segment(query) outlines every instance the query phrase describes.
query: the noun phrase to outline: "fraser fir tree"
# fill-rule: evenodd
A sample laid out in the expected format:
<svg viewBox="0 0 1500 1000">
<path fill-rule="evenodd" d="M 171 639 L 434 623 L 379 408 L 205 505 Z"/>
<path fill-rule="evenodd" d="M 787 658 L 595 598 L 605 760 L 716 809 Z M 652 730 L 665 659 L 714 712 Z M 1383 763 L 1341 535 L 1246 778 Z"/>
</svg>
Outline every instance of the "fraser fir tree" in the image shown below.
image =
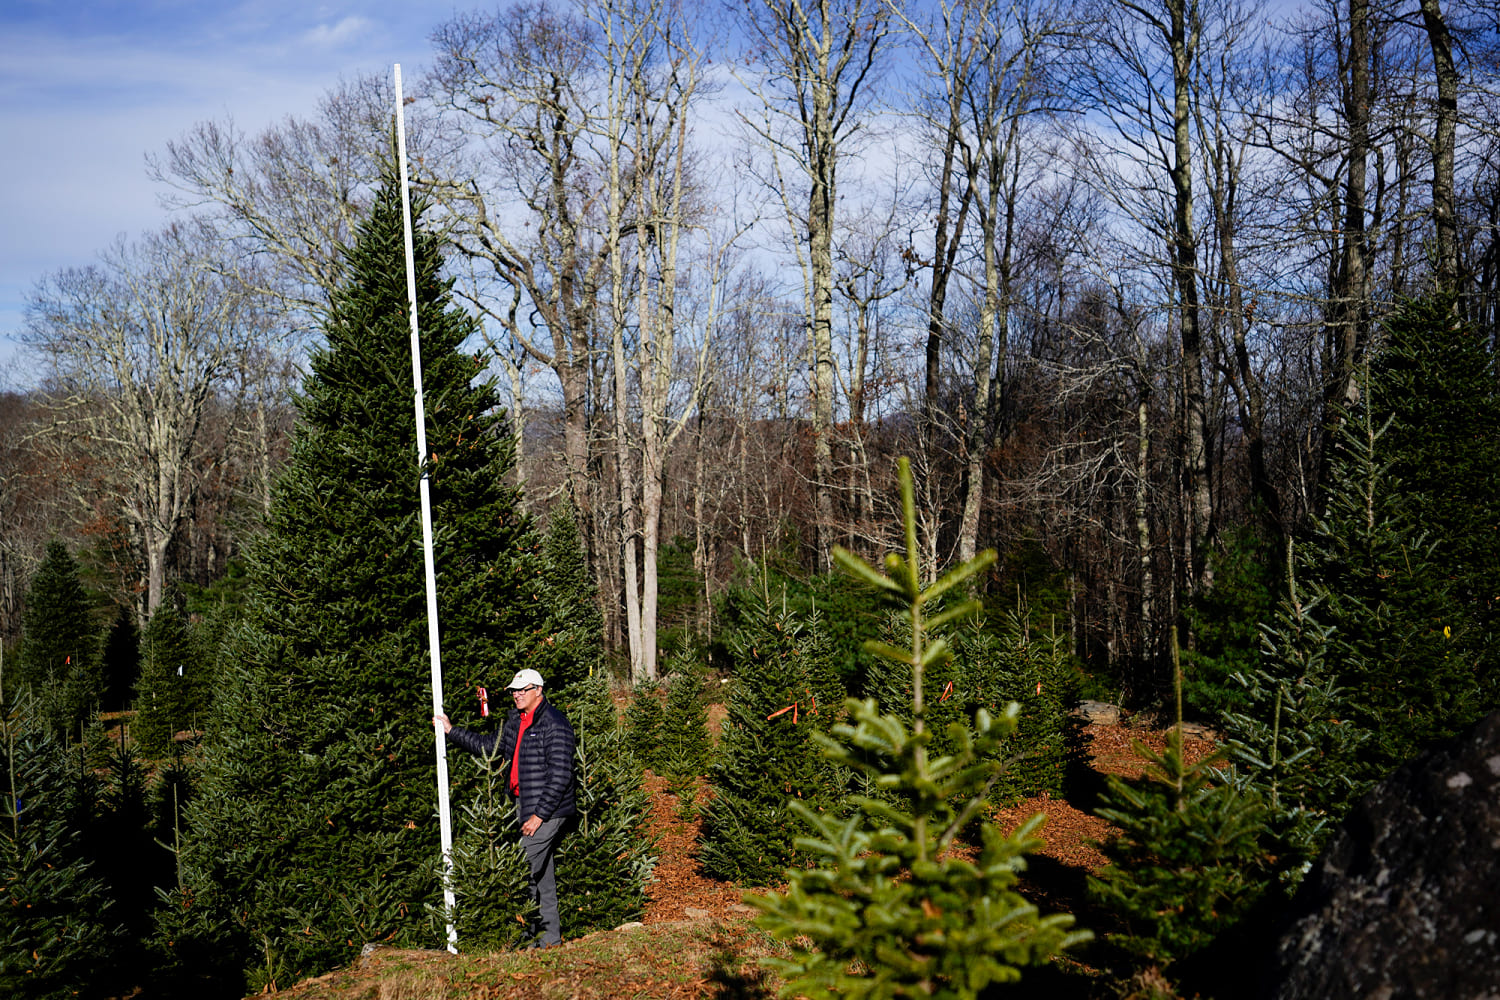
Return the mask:
<svg viewBox="0 0 1500 1000">
<path fill-rule="evenodd" d="M 1453 294 L 1437 294 L 1407 302 L 1384 323 L 1384 343 L 1372 356 L 1368 378 L 1370 403 L 1381 422 L 1390 421 L 1382 437 L 1390 475 L 1401 484 L 1410 513 L 1436 547 L 1436 560 L 1452 584 L 1453 597 L 1474 622 L 1490 705 L 1497 682 L 1494 637 L 1500 612 L 1500 384 L 1490 335 L 1459 319 Z M 1452 730 L 1464 728 L 1467 719 L 1451 719 Z"/>
<path fill-rule="evenodd" d="M 213 948 L 232 956 L 254 987 L 285 981 L 349 960 L 367 940 L 431 945 L 424 906 L 438 898 L 438 836 L 418 487 L 419 474 L 430 477 L 446 689 L 458 693 L 482 684 L 497 690 L 536 651 L 545 622 L 533 534 L 511 482 L 513 447 L 482 354 L 465 353 L 477 324 L 453 305 L 437 238 L 420 227 L 421 205 L 415 206 L 415 269 L 429 453 L 417 459 L 399 184 L 387 175 L 347 257 L 345 279 L 331 300 L 324 347 L 312 356 L 287 470 L 275 488 L 267 531 L 249 553 L 246 622 L 230 632 L 201 791 L 191 807 L 182 901 L 201 915 L 195 929 L 174 938 L 177 948 Z M 455 802 L 471 793 L 475 765 L 452 755 Z"/>
<path fill-rule="evenodd" d="M 679 650 L 668 661 L 668 692 L 661 727 L 662 735 L 659 753 L 662 774 L 667 778 L 668 788 L 677 799 L 677 816 L 688 822 L 696 817 L 699 779 L 707 774 L 713 750 L 704 695 L 704 681 L 701 672 L 695 669 L 688 652 Z"/>
<path fill-rule="evenodd" d="M 1045 792 L 1062 793 L 1066 774 L 1068 709 L 1074 702 L 1076 672 L 1064 639 L 1051 627 L 1045 632 L 1035 628 L 1028 614 L 1024 610 L 1005 612 L 998 633 L 977 619 L 971 627 L 953 630 L 954 658 L 966 664 L 967 716 L 982 708 L 998 717 L 1011 702 L 1020 707 L 1015 733 L 1000 740 L 996 753 L 1005 766 L 992 791 L 994 801 L 1008 802 Z"/>
<path fill-rule="evenodd" d="M 466 950 L 507 948 L 518 943 L 530 922 L 535 908 L 530 892 L 527 863 L 520 846 L 515 807 L 506 790 L 509 774 L 509 762 L 502 755 L 478 759 L 479 779 L 475 791 L 455 810 L 452 883 L 457 901 L 455 909 L 455 929 Z M 433 936 L 447 923 L 443 907 L 432 904 Z"/>
<path fill-rule="evenodd" d="M 625 735 L 618 724 L 606 677 L 599 673 L 568 690 L 567 710 L 577 732 L 577 801 L 579 813 L 573 828 L 561 841 L 556 860 L 563 935 L 570 938 L 640 918 L 646 907 L 645 887 L 655 866 L 654 842 L 646 825 L 651 807 L 643 789 L 641 768 L 625 747 Z"/>
<path fill-rule="evenodd" d="M 1329 834 L 1364 786 L 1356 782 L 1360 746 L 1369 734 L 1350 723 L 1350 693 L 1338 685 L 1328 659 L 1332 628 L 1319 623 L 1320 609 L 1315 601 L 1304 603 L 1292 579 L 1289 598 L 1273 620 L 1263 626 L 1261 666 L 1234 675 L 1242 687 L 1242 709 L 1223 715 L 1231 769 L 1226 779 L 1254 790 L 1266 805 L 1265 845 L 1275 861 L 1275 873 L 1287 892 L 1294 888 Z"/>
<path fill-rule="evenodd" d="M 197 653 L 186 623 L 171 601 L 164 601 L 145 629 L 141 642 L 141 668 L 135 696 L 136 715 L 131 732 L 138 744 L 150 755 L 161 758 L 170 750 L 176 732 L 193 728 L 206 714 L 203 693 L 206 670 L 204 658 Z"/>
<path fill-rule="evenodd" d="M 599 605 L 596 586 L 588 570 L 582 535 L 577 524 L 577 511 L 565 495 L 550 510 L 548 527 L 541 549 L 543 572 L 541 584 L 549 620 L 532 656 L 531 665 L 546 677 L 550 688 L 559 689 L 584 681 L 602 668 L 604 655 L 602 612 Z"/>
<path fill-rule="evenodd" d="M 716 763 L 710 774 L 712 797 L 704 809 L 699 855 L 701 868 L 710 875 L 744 885 L 763 886 L 780 882 L 787 867 L 800 865 L 802 856 L 791 837 L 807 829 L 788 801 L 801 801 L 815 814 L 832 809 L 843 795 L 841 778 L 814 750 L 813 733 L 827 729 L 838 716 L 830 645 L 816 614 L 806 621 L 773 606 L 763 590 L 761 602 L 746 602 L 742 623 L 728 639 L 735 670 Z"/>
<path fill-rule="evenodd" d="M 1174 628 L 1172 647 L 1178 706 L 1177 725 L 1169 732 L 1165 751 L 1159 754 L 1137 742 L 1134 749 L 1147 762 L 1143 775 L 1131 780 L 1111 775 L 1096 814 L 1112 823 L 1118 832 L 1099 845 L 1109 864 L 1089 879 L 1090 895 L 1119 919 L 1122 930 L 1110 940 L 1159 969 L 1203 949 L 1220 933 L 1246 915 L 1268 887 L 1273 863 L 1261 839 L 1266 825 L 1265 805 L 1256 791 L 1224 780 L 1214 755 L 1189 763 L 1183 751 L 1180 672 Z"/>
<path fill-rule="evenodd" d="M 1236 675 L 1252 673 L 1261 667 L 1261 624 L 1271 621 L 1285 588 L 1286 566 L 1284 551 L 1278 552 L 1270 534 L 1257 526 L 1243 526 L 1226 530 L 1223 547 L 1212 553 L 1214 587 L 1194 595 L 1186 612 L 1193 636 L 1193 648 L 1183 650 L 1185 712 L 1192 718 L 1215 721 L 1226 712 L 1243 709 L 1248 704 L 1243 686 L 1236 679 Z"/>
<path fill-rule="evenodd" d="M 712 753 L 712 742 L 708 727 L 708 718 L 702 677 L 691 669 L 683 655 L 669 661 L 668 691 L 662 722 L 662 742 L 660 754 L 663 762 L 663 773 L 676 780 L 689 781 L 707 773 Z"/>
<path fill-rule="evenodd" d="M 123 938 L 110 892 L 89 852 L 84 833 L 94 827 L 101 788 L 90 770 L 81 766 L 78 749 L 68 750 L 60 733 L 48 729 L 33 713 L 12 703 L 0 725 L 0 781 L 4 782 L 4 808 L 0 810 L 0 995 L 19 998 L 71 997 L 88 988 L 129 986 L 111 977 Z"/>
<path fill-rule="evenodd" d="M 1089 879 L 1090 895 L 1121 921 L 1122 931 L 1111 940 L 1160 967 L 1198 951 L 1247 913 L 1268 886 L 1272 861 L 1260 842 L 1265 825 L 1264 805 L 1256 792 L 1227 782 L 1215 771 L 1213 758 L 1188 763 L 1183 753 L 1180 727 L 1172 729 L 1162 754 L 1137 743 L 1136 752 L 1147 761 L 1143 777 L 1127 780 L 1112 775 L 1096 813 L 1113 824 L 1120 833 L 1099 845 L 1109 864 Z"/>
<path fill-rule="evenodd" d="M 659 774 L 663 772 L 662 744 L 664 713 L 661 685 L 654 681 L 644 681 L 634 686 L 625 716 L 626 747 L 641 767 Z"/>
<path fill-rule="evenodd" d="M 910 728 L 914 723 L 913 704 L 924 704 L 926 728 L 932 733 L 931 751 L 940 754 L 950 753 L 957 744 L 949 735 L 952 724 L 962 725 L 971 714 L 970 703 L 976 700 L 976 684 L 966 668 L 971 665 L 950 655 L 917 674 L 906 662 L 879 657 L 866 673 L 865 693 Z M 887 618 L 880 638 L 888 645 L 898 647 L 910 646 L 912 640 L 910 618 L 905 612 L 892 612 Z M 914 684 L 919 675 L 925 688 L 920 698 L 915 697 Z"/>
<path fill-rule="evenodd" d="M 95 714 L 103 686 L 103 674 L 99 659 L 99 632 L 75 562 L 63 543 L 51 541 L 28 589 L 22 618 L 21 679 L 32 691 L 34 707 L 47 727 L 68 741 L 79 738 L 81 724 Z"/>
<path fill-rule="evenodd" d="M 1324 514 L 1315 520 L 1308 540 L 1295 548 L 1294 585 L 1318 604 L 1320 620 L 1331 628 L 1326 652 L 1336 684 L 1354 694 L 1348 703 L 1348 720 L 1368 736 L 1351 779 L 1362 785 L 1374 781 L 1416 752 L 1421 744 L 1449 733 L 1474 717 L 1483 698 L 1483 679 L 1476 669 L 1476 646 L 1464 627 L 1470 620 L 1455 597 L 1449 567 L 1416 517 L 1410 488 L 1393 474 L 1387 435 L 1394 424 L 1365 378 L 1363 400 L 1340 426 Z"/>
<path fill-rule="evenodd" d="M 874 700 L 849 701 L 850 721 L 817 740 L 836 764 L 868 775 L 877 786 L 898 791 L 895 801 L 856 795 L 852 814 L 842 819 L 795 802 L 790 806 L 815 833 L 797 842 L 815 866 L 789 870 L 787 892 L 746 898 L 765 912 L 757 923 L 790 946 L 789 958 L 769 960 L 786 978 L 785 994 L 813 997 L 975 997 L 992 984 L 1017 981 L 1024 966 L 1040 963 L 1089 935 L 1071 930 L 1071 915 L 1042 916 L 1013 889 L 1024 853 L 1041 845 L 1031 835 L 1042 820 L 1038 816 L 1007 837 L 988 822 L 980 823 L 980 846 L 973 862 L 948 853 L 959 833 L 980 815 L 1000 766 L 991 755 L 998 737 L 1014 729 L 1017 710 L 1013 705 L 998 719 L 981 709 L 969 725 L 954 723 L 946 734 L 956 749 L 952 755 L 932 755 L 924 671 L 952 655 L 944 639 L 929 640 L 930 630 L 978 611 L 977 602 L 962 602 L 928 619 L 934 601 L 995 561 L 991 550 L 924 588 L 921 584 L 910 468 L 904 458 L 899 468 L 906 542 L 906 555 L 888 555 L 885 575 L 839 548 L 834 557 L 843 569 L 906 608 L 910 645 L 902 649 L 876 640 L 866 644 L 872 654 L 906 665 L 912 674 L 908 727 L 896 713 L 882 713 Z"/>
</svg>

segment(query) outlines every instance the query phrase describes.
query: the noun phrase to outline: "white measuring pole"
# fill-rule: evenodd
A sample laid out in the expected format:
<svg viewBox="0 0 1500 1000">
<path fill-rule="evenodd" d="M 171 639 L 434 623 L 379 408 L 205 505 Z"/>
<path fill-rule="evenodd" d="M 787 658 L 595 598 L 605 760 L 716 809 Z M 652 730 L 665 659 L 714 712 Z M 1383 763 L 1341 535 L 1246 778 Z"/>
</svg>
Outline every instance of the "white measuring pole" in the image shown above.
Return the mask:
<svg viewBox="0 0 1500 1000">
<path fill-rule="evenodd" d="M 428 462 L 414 263 L 414 250 L 404 125 L 403 100 L 400 65 L 396 63 L 394 73 L 399 169 L 402 194 L 405 257 L 418 457 L 421 473 L 419 487 L 423 539 L 433 715 L 443 714 L 443 699 Z M 447 926 L 447 951 L 457 954 L 457 938 L 454 920 L 456 901 L 453 889 L 452 856 L 452 835 L 445 733 L 439 723 L 434 722 L 443 873 L 442 878 Z"/>
</svg>

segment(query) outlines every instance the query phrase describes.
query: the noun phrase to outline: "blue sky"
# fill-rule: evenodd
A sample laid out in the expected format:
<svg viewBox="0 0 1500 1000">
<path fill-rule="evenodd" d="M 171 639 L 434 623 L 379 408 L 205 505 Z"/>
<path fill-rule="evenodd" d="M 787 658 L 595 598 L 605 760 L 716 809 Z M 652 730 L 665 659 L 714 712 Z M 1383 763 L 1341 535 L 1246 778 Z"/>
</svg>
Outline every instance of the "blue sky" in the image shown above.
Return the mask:
<svg viewBox="0 0 1500 1000">
<path fill-rule="evenodd" d="M 25 295 L 38 278 L 64 267 L 86 265 L 119 234 L 135 236 L 169 218 L 156 201 L 161 190 L 146 177 L 144 159 L 199 121 L 232 119 L 241 130 L 252 134 L 281 117 L 311 113 L 319 97 L 340 80 L 365 72 L 388 72 L 399 61 L 409 86 L 429 58 L 431 29 L 471 4 L 270 0 L 262 2 L 54 2 L 50 0 L 5 0 L 0 5 L 0 205 L 0 367 L 0 386 L 29 382 L 11 337 L 22 326 Z"/>
</svg>

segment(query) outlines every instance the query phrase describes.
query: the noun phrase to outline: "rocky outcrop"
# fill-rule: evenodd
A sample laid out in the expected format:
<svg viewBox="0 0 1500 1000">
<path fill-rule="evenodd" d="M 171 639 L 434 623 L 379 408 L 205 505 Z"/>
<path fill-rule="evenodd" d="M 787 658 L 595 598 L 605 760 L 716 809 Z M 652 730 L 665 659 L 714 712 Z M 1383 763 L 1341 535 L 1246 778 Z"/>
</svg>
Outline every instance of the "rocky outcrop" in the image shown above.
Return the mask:
<svg viewBox="0 0 1500 1000">
<path fill-rule="evenodd" d="M 1397 770 L 1358 803 L 1302 886 L 1292 908 L 1291 924 L 1279 940 L 1266 995 L 1283 1000 L 1500 1000 L 1500 711 L 1493 712 L 1464 736 L 1432 750 Z"/>
<path fill-rule="evenodd" d="M 1121 720 L 1121 711 L 1119 707 L 1108 703 L 1091 700 L 1083 700 L 1073 709 L 1071 714 L 1085 723 L 1091 725 L 1117 725 Z"/>
</svg>

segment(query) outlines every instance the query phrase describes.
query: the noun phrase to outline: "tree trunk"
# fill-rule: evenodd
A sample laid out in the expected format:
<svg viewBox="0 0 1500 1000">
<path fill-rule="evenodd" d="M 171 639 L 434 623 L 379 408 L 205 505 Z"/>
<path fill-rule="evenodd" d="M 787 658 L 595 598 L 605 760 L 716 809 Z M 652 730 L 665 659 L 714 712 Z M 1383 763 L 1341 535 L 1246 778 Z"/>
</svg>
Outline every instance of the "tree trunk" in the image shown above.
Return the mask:
<svg viewBox="0 0 1500 1000">
<path fill-rule="evenodd" d="M 1455 290 L 1458 286 L 1458 245 L 1454 180 L 1455 143 L 1459 78 L 1454 59 L 1451 35 L 1440 8 L 1440 0 L 1420 0 L 1423 20 L 1433 57 L 1437 89 L 1436 121 L 1432 152 L 1433 163 L 1432 208 L 1436 237 L 1436 278 L 1440 290 Z"/>
<path fill-rule="evenodd" d="M 1192 74 L 1197 55 L 1197 23 L 1188 19 L 1187 0 L 1169 0 L 1170 30 L 1169 43 L 1174 67 L 1173 160 L 1170 170 L 1174 195 L 1172 273 L 1178 296 L 1184 412 L 1183 416 L 1185 483 L 1189 503 L 1187 558 L 1194 592 L 1211 587 L 1211 569 L 1207 559 L 1208 541 L 1212 532 L 1212 505 L 1198 282 L 1197 240 L 1193 219 L 1191 122 L 1192 118 Z"/>
<path fill-rule="evenodd" d="M 1342 421 L 1342 412 L 1356 400 L 1355 371 L 1368 339 L 1370 287 L 1366 211 L 1370 142 L 1370 77 L 1369 0 L 1349 0 L 1349 41 L 1343 101 L 1348 130 L 1348 161 L 1341 252 L 1331 285 L 1325 330 L 1323 429 L 1319 483 L 1326 484 L 1331 474 L 1331 444 Z M 1321 510 L 1324 491 L 1319 489 L 1315 505 Z"/>
</svg>

